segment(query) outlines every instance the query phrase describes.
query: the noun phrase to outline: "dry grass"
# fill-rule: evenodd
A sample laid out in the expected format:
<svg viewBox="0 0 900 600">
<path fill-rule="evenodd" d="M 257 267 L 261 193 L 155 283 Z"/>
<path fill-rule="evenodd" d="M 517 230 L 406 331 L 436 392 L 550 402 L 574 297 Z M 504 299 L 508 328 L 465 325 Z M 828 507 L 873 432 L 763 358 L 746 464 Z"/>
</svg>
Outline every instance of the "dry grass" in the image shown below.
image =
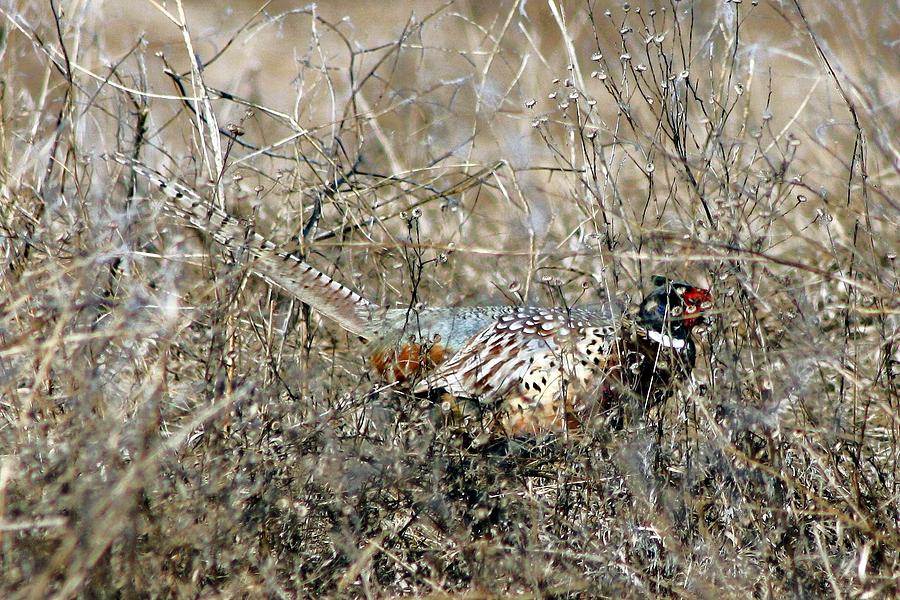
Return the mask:
<svg viewBox="0 0 900 600">
<path fill-rule="evenodd" d="M 613 5 L 551 2 L 522 4 L 462 3 L 364 8 L 352 3 L 313 8 L 235 4 L 232 9 L 111 3 L 6 2 L 2 8 L 0 158 L 0 550 L 0 594 L 6 597 L 206 596 L 627 597 L 889 597 L 900 590 L 898 351 L 898 194 L 896 16 L 889 3 L 687 2 Z M 661 271 L 712 287 L 717 298 L 715 322 L 701 337 L 699 368 L 673 399 L 633 426 L 475 448 L 442 424 L 435 408 L 371 379 L 358 342 L 248 274 L 245 264 L 159 212 L 160 201 L 103 155 L 120 150 L 181 178 L 377 301 L 401 305 L 505 302 L 516 293 L 542 304 L 639 295 L 650 274 Z"/>
</svg>

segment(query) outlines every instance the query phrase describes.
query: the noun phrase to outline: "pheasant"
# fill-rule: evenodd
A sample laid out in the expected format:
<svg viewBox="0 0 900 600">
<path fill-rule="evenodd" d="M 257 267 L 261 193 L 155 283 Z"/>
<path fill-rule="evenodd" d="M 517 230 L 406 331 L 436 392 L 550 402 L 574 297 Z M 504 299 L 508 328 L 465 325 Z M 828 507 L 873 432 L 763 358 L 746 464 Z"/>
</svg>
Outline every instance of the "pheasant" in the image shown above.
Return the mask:
<svg viewBox="0 0 900 600">
<path fill-rule="evenodd" d="M 584 425 L 598 411 L 622 401 L 637 401 L 646 408 L 666 400 L 676 383 L 692 371 L 697 349 L 690 333 L 713 305 L 710 291 L 661 276 L 652 277 L 653 288 L 631 312 L 614 303 L 570 307 L 509 306 L 437 307 L 414 310 L 381 307 L 292 254 L 278 250 L 276 245 L 201 197 L 197 192 L 127 157 L 116 155 L 114 159 L 155 184 L 168 197 L 167 209 L 236 254 L 249 253 L 251 270 L 367 342 L 372 369 L 383 379 L 408 385 L 412 393 L 447 399 L 477 399 L 479 405 L 497 406 L 496 419 L 505 434 L 516 435 L 565 430 Z"/>
</svg>

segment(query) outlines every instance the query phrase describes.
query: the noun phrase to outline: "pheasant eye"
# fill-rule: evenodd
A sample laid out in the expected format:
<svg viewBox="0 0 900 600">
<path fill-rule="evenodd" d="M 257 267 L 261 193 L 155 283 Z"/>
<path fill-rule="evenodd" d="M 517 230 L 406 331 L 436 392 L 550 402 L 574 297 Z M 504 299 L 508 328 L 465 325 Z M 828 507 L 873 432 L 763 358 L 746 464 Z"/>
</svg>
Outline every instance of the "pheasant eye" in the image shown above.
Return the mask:
<svg viewBox="0 0 900 600">
<path fill-rule="evenodd" d="M 657 306 L 656 312 L 660 315 L 664 315 L 666 312 L 666 307 L 661 304 Z"/>
</svg>

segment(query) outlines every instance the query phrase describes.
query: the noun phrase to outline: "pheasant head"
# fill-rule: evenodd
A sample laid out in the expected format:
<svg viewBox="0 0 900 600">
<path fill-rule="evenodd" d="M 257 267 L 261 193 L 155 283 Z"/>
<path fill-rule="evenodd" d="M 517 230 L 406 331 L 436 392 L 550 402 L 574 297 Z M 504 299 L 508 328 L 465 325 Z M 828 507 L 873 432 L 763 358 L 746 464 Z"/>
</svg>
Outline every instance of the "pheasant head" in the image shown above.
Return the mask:
<svg viewBox="0 0 900 600">
<path fill-rule="evenodd" d="M 653 290 L 643 299 L 638 312 L 638 324 L 646 330 L 649 338 L 663 345 L 677 349 L 683 348 L 688 342 L 692 329 L 703 321 L 704 313 L 712 307 L 713 298 L 709 290 L 696 287 L 684 282 L 673 280 L 657 275 L 652 278 Z"/>
</svg>

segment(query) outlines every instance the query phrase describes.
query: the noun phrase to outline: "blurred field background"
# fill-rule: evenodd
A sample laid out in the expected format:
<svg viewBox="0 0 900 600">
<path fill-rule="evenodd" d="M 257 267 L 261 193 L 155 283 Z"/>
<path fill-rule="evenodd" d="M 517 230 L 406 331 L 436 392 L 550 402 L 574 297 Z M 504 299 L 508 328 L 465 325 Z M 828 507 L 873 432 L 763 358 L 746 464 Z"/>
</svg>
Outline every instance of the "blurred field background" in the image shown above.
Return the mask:
<svg viewBox="0 0 900 600">
<path fill-rule="evenodd" d="M 900 594 L 898 267 L 900 156 L 897 149 L 900 15 L 892 2 L 749 1 L 613 2 L 47 2 L 2 0 L 0 8 L 0 592 L 3 597 L 496 597 L 885 598 Z M 263 233 L 379 303 L 398 306 L 529 302 L 555 304 L 638 298 L 658 272 L 710 287 L 718 300 L 693 376 L 664 406 L 619 430 L 586 431 L 479 447 L 442 423 L 439 408 L 383 385 L 369 373 L 362 343 L 248 273 L 247 264 L 160 211 L 162 201 L 107 156 L 118 151 L 191 185 Z"/>
</svg>

